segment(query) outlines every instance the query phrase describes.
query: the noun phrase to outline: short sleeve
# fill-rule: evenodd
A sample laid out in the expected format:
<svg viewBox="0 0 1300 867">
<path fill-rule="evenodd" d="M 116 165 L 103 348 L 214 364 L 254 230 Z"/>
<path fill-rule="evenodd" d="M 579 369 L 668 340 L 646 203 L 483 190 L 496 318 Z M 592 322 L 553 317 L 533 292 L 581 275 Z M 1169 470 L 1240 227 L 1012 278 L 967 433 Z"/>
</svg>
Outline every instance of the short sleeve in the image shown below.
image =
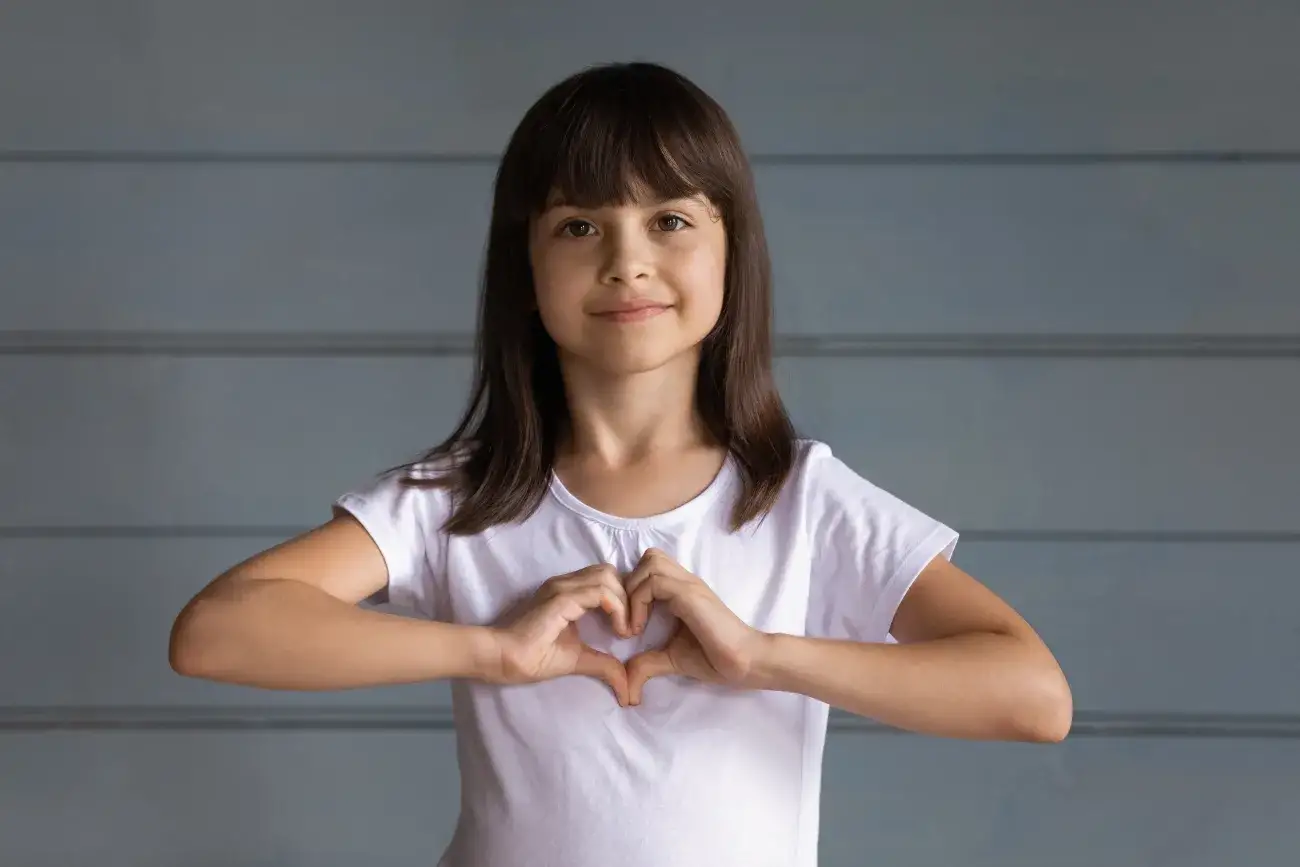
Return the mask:
<svg viewBox="0 0 1300 867">
<path fill-rule="evenodd" d="M 422 488 L 401 484 L 405 470 L 391 470 L 336 498 L 333 507 L 351 513 L 366 530 L 379 548 L 388 569 L 387 598 L 390 603 L 430 618 L 437 618 L 438 610 L 435 591 L 436 575 L 441 559 L 440 504 L 446 492 L 433 488 Z"/>
<path fill-rule="evenodd" d="M 830 452 L 826 444 L 816 443 L 808 453 L 803 487 L 812 540 L 812 559 L 807 630 L 811 636 L 874 642 L 892 641 L 889 631 L 898 607 L 922 570 L 937 556 L 952 557 L 959 535 L 955 530 L 860 476 Z"/>
</svg>

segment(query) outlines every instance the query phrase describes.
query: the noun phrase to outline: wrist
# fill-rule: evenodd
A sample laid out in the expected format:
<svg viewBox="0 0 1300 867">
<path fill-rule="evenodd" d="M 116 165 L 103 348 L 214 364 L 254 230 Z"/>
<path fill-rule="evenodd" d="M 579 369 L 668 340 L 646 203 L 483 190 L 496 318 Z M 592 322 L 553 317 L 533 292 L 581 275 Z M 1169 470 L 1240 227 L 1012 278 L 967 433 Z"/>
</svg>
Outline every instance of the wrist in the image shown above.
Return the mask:
<svg viewBox="0 0 1300 867">
<path fill-rule="evenodd" d="M 491 627 L 438 622 L 432 625 L 443 630 L 454 639 L 442 645 L 445 653 L 448 645 L 452 648 L 448 656 L 451 670 L 448 675 L 454 678 L 474 680 L 491 680 L 500 670 L 500 651 L 495 629 Z"/>
<path fill-rule="evenodd" d="M 468 638 L 470 660 L 470 669 L 467 675 L 469 679 L 487 682 L 495 682 L 500 679 L 502 672 L 501 630 L 488 626 L 471 626 Z"/>
<path fill-rule="evenodd" d="M 795 636 L 779 633 L 758 632 L 755 642 L 755 648 L 750 667 L 744 686 L 749 689 L 762 690 L 781 690 L 783 681 L 782 673 L 783 669 L 782 660 L 787 652 L 787 642 L 792 639 L 798 640 Z"/>
</svg>

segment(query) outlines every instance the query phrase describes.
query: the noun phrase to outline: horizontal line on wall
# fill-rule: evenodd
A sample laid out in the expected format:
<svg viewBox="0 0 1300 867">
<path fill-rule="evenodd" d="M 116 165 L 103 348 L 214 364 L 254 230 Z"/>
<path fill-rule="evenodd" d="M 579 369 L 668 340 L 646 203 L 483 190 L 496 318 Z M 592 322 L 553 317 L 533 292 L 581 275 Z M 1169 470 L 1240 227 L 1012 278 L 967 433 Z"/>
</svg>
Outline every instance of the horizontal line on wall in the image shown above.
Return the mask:
<svg viewBox="0 0 1300 867">
<path fill-rule="evenodd" d="M 1300 531 L 1172 530 L 1135 530 L 989 529 L 959 529 L 963 542 L 1157 544 L 1300 544 Z M 233 525 L 198 524 L 192 525 L 18 525 L 0 526 L 0 539 L 286 539 L 311 529 L 309 525 Z"/>
<path fill-rule="evenodd" d="M 855 335 L 777 336 L 774 348 L 777 355 L 787 357 L 1087 357 L 1111 358 L 1134 357 L 1218 358 L 1264 357 L 1300 358 L 1300 335 L 1093 335 L 1047 334 L 917 335 Z"/>
<path fill-rule="evenodd" d="M 870 165 L 995 165 L 1006 166 L 1142 164 L 1247 164 L 1300 162 L 1300 151 L 1243 149 L 1171 150 L 1133 150 L 1102 152 L 1007 152 L 1003 151 L 831 153 L 753 153 L 748 156 L 753 165 L 804 165 L 813 166 Z M 497 165 L 500 153 L 476 152 L 442 153 L 414 151 L 225 150 L 4 149 L 0 151 L 0 163 L 244 164 L 390 164 Z"/>
<path fill-rule="evenodd" d="M 331 707 L 297 708 L 162 706 L 158 707 L 0 707 L 0 731 L 19 732 L 98 731 L 226 731 L 230 730 L 349 731 L 447 731 L 455 729 L 450 708 L 427 708 L 385 707 L 358 709 Z M 1300 715 L 1081 712 L 1076 712 L 1070 737 L 1127 737 L 1277 739 L 1300 738 Z M 830 731 L 875 734 L 907 734 L 901 731 L 849 713 L 832 710 L 829 725 Z"/>
<path fill-rule="evenodd" d="M 1182 358 L 1300 358 L 1300 334 L 898 334 L 882 335 L 826 334 L 822 335 L 778 335 L 774 340 L 774 353 L 779 357 L 1009 357 Z M 465 333 L 355 333 L 106 331 L 0 330 L 0 355 L 110 356 L 295 357 L 411 357 L 470 356 L 474 350 L 474 335 Z"/>
<path fill-rule="evenodd" d="M 83 331 L 0 331 L 0 355 L 117 356 L 296 357 L 334 356 L 339 357 L 382 357 L 467 356 L 473 353 L 474 335 L 466 333 L 383 333 L 259 332 Z"/>
</svg>

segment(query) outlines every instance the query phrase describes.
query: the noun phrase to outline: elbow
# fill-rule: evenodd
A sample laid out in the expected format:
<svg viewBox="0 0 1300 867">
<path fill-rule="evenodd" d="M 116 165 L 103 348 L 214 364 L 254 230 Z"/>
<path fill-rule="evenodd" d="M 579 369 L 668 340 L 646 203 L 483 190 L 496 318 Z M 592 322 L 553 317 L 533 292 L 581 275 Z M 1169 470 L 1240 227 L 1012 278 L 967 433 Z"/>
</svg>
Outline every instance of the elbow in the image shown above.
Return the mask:
<svg viewBox="0 0 1300 867">
<path fill-rule="evenodd" d="M 180 676 L 210 679 L 219 668 L 215 663 L 215 643 L 211 637 L 216 633 L 211 624 L 212 615 L 211 604 L 201 599 L 194 599 L 177 616 L 170 630 L 168 645 L 168 660 L 170 668 Z"/>
<path fill-rule="evenodd" d="M 247 606 L 257 585 L 251 585 L 238 581 L 228 573 L 211 582 L 193 597 L 176 616 L 169 634 L 168 658 L 171 669 L 179 675 L 218 681 L 238 663 L 240 621 L 247 619 Z"/>
<path fill-rule="evenodd" d="M 1071 690 L 1062 672 L 1055 665 L 1038 677 L 1027 694 L 1018 702 L 1011 715 L 1012 740 L 1037 743 L 1059 743 L 1067 737 L 1072 727 L 1074 707 Z"/>
<path fill-rule="evenodd" d="M 188 677 L 197 676 L 200 664 L 201 654 L 194 639 L 195 632 L 193 607 L 189 604 L 175 619 L 170 630 L 168 646 L 168 660 L 170 668 L 177 674 Z"/>
</svg>

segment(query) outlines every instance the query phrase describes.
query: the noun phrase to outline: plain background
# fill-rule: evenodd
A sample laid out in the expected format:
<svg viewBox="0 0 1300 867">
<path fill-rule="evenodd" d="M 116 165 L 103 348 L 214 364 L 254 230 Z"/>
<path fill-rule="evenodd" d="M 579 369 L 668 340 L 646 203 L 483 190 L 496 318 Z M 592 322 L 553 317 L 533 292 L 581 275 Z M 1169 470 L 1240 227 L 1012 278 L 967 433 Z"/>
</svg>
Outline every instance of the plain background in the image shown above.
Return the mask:
<svg viewBox="0 0 1300 867">
<path fill-rule="evenodd" d="M 775 263 L 780 385 L 803 432 L 827 440 L 857 471 L 964 532 L 955 559 L 1021 609 L 1057 652 L 1076 692 L 1077 726 L 1064 745 L 975 744 L 898 734 L 837 714 L 828 743 L 821 848 L 825 867 L 864 865 L 1288 865 L 1300 847 L 1300 585 L 1295 564 L 1300 542 L 1300 112 L 1300 5 L 1293 2 L 705 2 L 125 2 L 1 0 L 0 24 L 0 862 L 5 865 L 371 867 L 433 864 L 454 823 L 459 790 L 443 686 L 289 695 L 182 680 L 166 667 L 170 620 L 189 596 L 227 565 L 327 517 L 332 498 L 444 436 L 461 405 L 494 160 L 523 111 L 548 85 L 592 62 L 651 58 L 686 72 L 728 108 L 754 160 Z"/>
</svg>

